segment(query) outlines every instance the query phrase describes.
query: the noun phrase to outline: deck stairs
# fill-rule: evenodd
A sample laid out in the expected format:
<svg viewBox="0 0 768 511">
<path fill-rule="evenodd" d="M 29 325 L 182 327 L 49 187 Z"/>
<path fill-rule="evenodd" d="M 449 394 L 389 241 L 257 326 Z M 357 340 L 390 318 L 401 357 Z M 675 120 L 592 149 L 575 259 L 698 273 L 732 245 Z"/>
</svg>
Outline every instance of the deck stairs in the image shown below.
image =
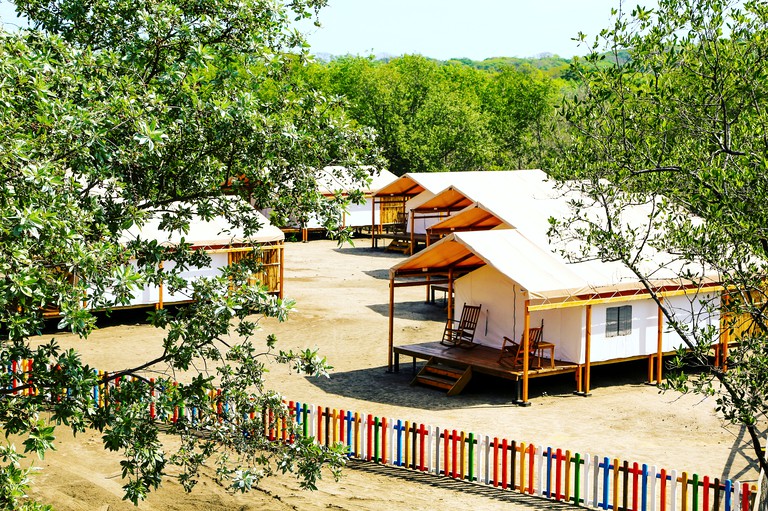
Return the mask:
<svg viewBox="0 0 768 511">
<path fill-rule="evenodd" d="M 405 254 L 410 253 L 410 246 L 411 246 L 409 241 L 399 240 L 393 240 L 386 248 L 387 251 L 392 251 L 399 252 Z"/>
<path fill-rule="evenodd" d="M 430 358 L 411 382 L 411 385 L 419 384 L 447 391 L 448 396 L 458 395 L 465 387 L 472 377 L 472 370 L 470 365 L 465 368 L 460 368 L 439 363 Z"/>
</svg>

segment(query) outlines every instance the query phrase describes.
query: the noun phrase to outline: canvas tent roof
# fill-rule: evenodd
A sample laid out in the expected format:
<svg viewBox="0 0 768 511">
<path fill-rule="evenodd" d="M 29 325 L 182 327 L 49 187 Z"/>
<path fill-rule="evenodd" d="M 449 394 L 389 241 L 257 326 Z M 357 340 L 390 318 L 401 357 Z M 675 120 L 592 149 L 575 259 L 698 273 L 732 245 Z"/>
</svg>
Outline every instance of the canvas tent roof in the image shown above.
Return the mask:
<svg viewBox="0 0 768 511">
<path fill-rule="evenodd" d="M 444 220 L 430 227 L 430 231 L 434 234 L 442 234 L 465 230 L 487 230 L 502 226 L 507 228 L 512 227 L 478 201 L 454 215 L 449 216 Z"/>
<path fill-rule="evenodd" d="M 376 192 L 375 196 L 415 196 L 424 191 L 429 191 L 436 195 L 449 187 L 454 187 L 473 200 L 478 200 L 479 196 L 490 187 L 494 187 L 497 191 L 502 192 L 518 187 L 521 181 L 540 181 L 547 178 L 543 171 L 536 169 L 528 170 L 483 171 L 442 172 L 432 173 L 407 173 Z"/>
<path fill-rule="evenodd" d="M 462 174 L 468 174 L 465 172 L 437 172 L 433 173 L 408 173 L 377 190 L 374 195 L 378 197 L 389 196 L 415 196 L 425 191 L 436 193 L 451 185 L 456 176 Z M 476 174 L 481 172 L 470 172 Z"/>
<path fill-rule="evenodd" d="M 561 302 L 576 297 L 610 293 L 622 293 L 630 291 L 643 291 L 644 287 L 632 273 L 620 263 L 595 261 L 568 263 L 548 250 L 533 242 L 517 229 L 495 230 L 452 233 L 436 243 L 391 268 L 391 276 L 413 276 L 447 272 L 450 267 L 455 272 L 469 272 L 485 265 L 491 266 L 505 277 L 517 283 L 526 290 L 532 300 Z M 674 286 L 681 287 L 685 284 L 674 278 L 674 273 L 666 272 L 653 282 L 662 287 Z"/>
<path fill-rule="evenodd" d="M 465 209 L 432 226 L 433 232 L 451 232 L 455 230 L 488 229 L 499 227 L 513 227 L 519 229 L 530 239 L 546 247 L 549 243 L 546 236 L 550 217 L 565 218 L 570 213 L 566 199 L 574 194 L 556 188 L 554 181 L 550 180 L 544 172 L 538 169 L 530 169 L 504 172 L 490 172 L 482 178 L 451 186 L 429 201 L 436 202 L 445 194 L 447 200 L 457 193 L 471 198 L 473 202 Z"/>
<path fill-rule="evenodd" d="M 370 184 L 361 186 L 353 181 L 346 168 L 339 166 L 333 166 L 324 168 L 317 178 L 318 188 L 323 195 L 333 195 L 339 191 L 346 193 L 352 190 L 359 190 L 366 194 L 370 194 L 396 180 L 397 176 L 385 169 L 381 169 L 375 173 L 373 167 L 367 167 L 371 180 Z"/>
<path fill-rule="evenodd" d="M 458 211 L 470 206 L 474 200 L 468 197 L 453 186 L 451 186 L 412 209 L 414 211 L 423 213 L 433 211 Z"/>
<path fill-rule="evenodd" d="M 448 267 L 453 267 L 454 271 L 470 271 L 488 264 L 527 290 L 531 298 L 545 299 L 584 293 L 588 288 L 588 283 L 548 252 L 540 248 L 515 229 L 499 231 L 489 231 L 453 233 L 435 244 L 394 266 L 391 271 L 398 275 L 423 274 L 428 268 L 432 271 L 447 271 Z"/>
<path fill-rule="evenodd" d="M 164 245 L 175 245 L 180 243 L 182 238 L 194 247 L 216 247 L 247 243 L 266 243 L 284 240 L 285 235 L 280 229 L 274 226 L 261 213 L 254 211 L 255 217 L 262 226 L 255 234 L 246 239 L 243 229 L 234 227 L 222 216 L 216 216 L 210 221 L 206 221 L 196 216 L 190 221 L 189 232 L 185 234 L 178 231 L 170 232 L 159 229 L 160 217 L 155 217 L 139 228 L 135 225 L 123 233 L 122 238 L 124 242 L 139 236 L 146 239 L 154 239 Z"/>
</svg>

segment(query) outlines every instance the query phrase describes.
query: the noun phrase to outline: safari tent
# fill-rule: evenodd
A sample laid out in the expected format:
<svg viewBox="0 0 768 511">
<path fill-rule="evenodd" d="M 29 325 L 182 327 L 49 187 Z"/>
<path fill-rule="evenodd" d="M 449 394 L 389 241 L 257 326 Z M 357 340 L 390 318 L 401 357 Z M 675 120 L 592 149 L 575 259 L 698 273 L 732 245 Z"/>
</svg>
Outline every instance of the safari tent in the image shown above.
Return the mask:
<svg viewBox="0 0 768 511">
<path fill-rule="evenodd" d="M 409 252 L 414 241 L 408 230 L 409 216 L 406 204 L 409 200 L 417 196 L 430 197 L 450 184 L 450 173 L 407 173 L 375 191 L 372 197 L 370 213 L 371 222 L 370 227 L 372 247 L 377 247 L 380 240 L 390 240 L 389 248 Z M 424 238 L 424 229 L 419 237 Z"/>
<path fill-rule="evenodd" d="M 460 211 L 476 201 L 476 196 L 491 188 L 502 190 L 517 186 L 519 171 L 468 171 L 462 172 L 427 173 L 408 173 L 374 193 L 373 212 L 379 211 L 381 220 L 372 226 L 373 233 L 377 233 L 372 242 L 372 246 L 377 246 L 378 239 L 391 239 L 397 243 L 401 243 L 403 250 L 413 254 L 416 244 L 425 241 L 427 232 L 433 225 L 442 221 L 454 213 Z"/>
<path fill-rule="evenodd" d="M 259 275 L 254 275 L 254 280 L 267 287 L 270 293 L 283 297 L 284 232 L 270 224 L 264 216 L 254 211 L 261 226 L 258 232 L 247 238 L 241 228 L 234 228 L 221 215 L 208 221 L 196 217 L 191 221 L 188 234 L 159 230 L 160 218 L 155 218 L 139 228 L 135 226 L 124 233 L 122 238 L 126 242 L 139 236 L 144 239 L 155 239 L 160 245 L 173 246 L 183 242 L 191 244 L 192 248 L 204 250 L 211 258 L 211 265 L 207 267 L 193 267 L 182 272 L 181 276 L 189 281 L 199 277 L 208 277 L 220 275 L 223 269 L 245 257 L 259 257 L 263 269 Z M 172 293 L 162 285 L 158 286 L 147 286 L 135 294 L 128 307 L 154 306 L 162 309 L 163 305 L 188 302 L 192 299 L 183 292 Z M 163 262 L 164 269 L 171 269 L 173 262 Z"/>
<path fill-rule="evenodd" d="M 578 392 L 589 393 L 591 365 L 645 358 L 649 360 L 649 381 L 660 378 L 662 356 L 674 351 L 683 341 L 666 327 L 658 307 L 640 281 L 621 264 L 596 261 L 568 263 L 550 246 L 546 234 L 549 216 L 567 212 L 567 194 L 555 188 L 542 171 L 517 171 L 517 187 L 500 190 L 499 186 L 476 190 L 471 194 L 482 199 L 432 227 L 431 231 L 445 237 L 390 269 L 390 322 L 388 367 L 396 370 L 399 354 L 426 359 L 449 359 L 453 365 L 465 364 L 474 370 L 512 379 L 520 384 L 520 401 L 528 402 L 528 378 L 566 372 L 575 372 Z M 441 346 L 436 342 L 394 348 L 392 319 L 395 305 L 395 289 L 401 286 L 442 284 L 447 290 L 449 319 L 460 318 L 464 305 L 482 305 L 473 340 L 483 348 L 464 350 Z M 719 326 L 720 287 L 715 277 L 704 275 L 696 282 L 677 279 L 678 272 L 669 267 L 665 273 L 657 273 L 652 286 L 677 313 L 678 321 L 690 322 L 696 317 L 698 326 Z M 499 362 L 504 337 L 527 346 L 530 329 L 542 326 L 543 344 L 549 347 L 548 363 L 542 363 L 543 353 L 539 353 L 538 367 L 530 363 L 528 349 L 523 349 L 523 361 L 518 368 Z M 455 185 L 429 200 L 471 195 Z"/>
<path fill-rule="evenodd" d="M 351 228 L 358 232 L 369 229 L 370 224 L 380 222 L 379 212 L 375 210 L 373 220 L 371 215 L 374 192 L 396 180 L 397 176 L 385 169 L 381 169 L 377 172 L 370 171 L 371 182 L 360 189 L 343 167 L 327 167 L 324 172 L 319 175 L 317 182 L 319 192 L 329 199 L 337 195 L 348 197 L 353 190 L 362 191 L 365 201 L 359 204 L 349 204 L 339 223 L 344 227 Z M 307 241 L 309 232 L 316 231 L 325 231 L 325 227 L 316 216 L 312 216 L 303 225 L 295 220 L 280 228 L 285 232 L 300 232 L 303 241 Z"/>
</svg>

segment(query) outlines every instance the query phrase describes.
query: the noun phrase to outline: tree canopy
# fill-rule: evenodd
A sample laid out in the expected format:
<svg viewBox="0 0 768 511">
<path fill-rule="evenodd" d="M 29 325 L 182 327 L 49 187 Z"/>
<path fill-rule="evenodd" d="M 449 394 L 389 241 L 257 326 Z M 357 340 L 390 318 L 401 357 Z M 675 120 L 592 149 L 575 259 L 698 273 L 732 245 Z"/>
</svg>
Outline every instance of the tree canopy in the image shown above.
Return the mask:
<svg viewBox="0 0 768 511">
<path fill-rule="evenodd" d="M 541 166 L 547 142 L 542 135 L 543 127 L 554 115 L 554 99 L 559 87 L 565 86 L 565 82 L 553 79 L 532 67 L 518 69 L 510 65 L 498 70 L 482 70 L 453 61 L 443 63 L 416 55 L 407 55 L 384 62 L 362 57 L 342 57 L 325 64 L 318 64 L 302 70 L 307 80 L 328 93 L 344 97 L 349 115 L 360 125 L 374 129 L 380 146 L 393 173 L 508 169 Z"/>
<path fill-rule="evenodd" d="M 367 174 L 361 166 L 381 164 L 370 131 L 355 127 L 334 98 L 293 79 L 288 70 L 306 63 L 304 40 L 291 27 L 292 19 L 312 17 L 326 0 L 188 2 L 176 0 L 131 1 L 18 0 L 16 9 L 30 20 L 30 29 L 12 33 L 0 31 L 0 305 L 0 362 L 13 370 L 0 375 L 0 421 L 6 433 L 22 438 L 23 452 L 42 454 L 55 445 L 54 426 L 103 431 L 105 448 L 121 452 L 126 497 L 136 503 L 160 484 L 170 464 L 180 466 L 183 486 L 192 488 L 199 465 L 216 453 L 223 455 L 221 476 L 237 488 L 247 488 L 275 469 L 296 471 L 306 486 L 313 487 L 322 463 L 341 464 L 340 452 L 324 451 L 301 439 L 292 447 L 266 442 L 261 411 L 271 408 L 279 421 L 284 410 L 278 393 L 264 388 L 261 375 L 269 357 L 310 373 L 325 374 L 325 362 L 314 352 L 283 352 L 273 337 L 260 340 L 256 321 L 262 314 L 284 319 L 292 304 L 268 294 L 264 286 L 247 285 L 256 263 L 247 259 L 226 269 L 223 275 L 186 286 L 178 274 L 187 268 L 209 264 L 209 256 L 185 242 L 171 248 L 142 237 L 121 241 L 122 232 L 158 217 L 164 230 L 185 233 L 192 218 L 210 219 L 220 214 L 249 234 L 260 228 L 251 205 L 234 207 L 229 195 L 244 197 L 258 208 L 273 208 L 284 215 L 321 211 L 333 226 L 343 202 L 324 199 L 317 190 L 315 177 L 332 165 L 347 167 L 362 185 Z M 165 331 L 162 355 L 137 367 L 100 368 L 110 372 L 97 376 L 75 350 L 62 350 L 55 341 L 30 343 L 44 329 L 43 308 L 56 306 L 61 312 L 60 328 L 68 328 L 85 339 L 96 325 L 94 309 L 110 310 L 125 303 L 139 287 L 161 282 L 194 298 L 194 305 L 173 311 L 164 309 L 151 313 L 149 322 Z M 20 468 L 21 451 L 9 444 L 2 448 L 0 502 L 5 508 L 36 507 L 23 498 L 28 471 Z M 154 414 L 171 414 L 180 404 L 200 410 L 195 427 L 182 417 L 169 431 L 181 438 L 180 449 L 167 453 L 147 401 L 150 391 L 149 370 L 155 377 Z M 205 411 L 217 408 L 210 392 L 216 386 L 233 406 L 219 418 Z M 117 381 L 121 384 L 96 403 L 91 389 Z M 201 366 L 210 368 L 174 385 L 171 376 Z M 30 371 L 11 363 L 23 359 L 35 361 Z M 229 332 L 235 340 L 223 342 Z"/>
<path fill-rule="evenodd" d="M 768 7 L 764 2 L 750 1 L 736 3 L 723 0 L 661 0 L 657 9 L 634 8 L 631 13 L 615 11 L 615 24 L 595 39 L 588 56 L 575 62 L 574 74 L 582 79 L 580 91 L 563 105 L 563 113 L 570 129 L 554 173 L 563 179 L 578 183 L 604 213 L 598 221 L 590 221 L 580 212 L 591 204 L 574 204 L 575 217 L 555 226 L 557 234 L 582 240 L 585 251 L 570 255 L 575 258 L 595 257 L 624 262 L 645 284 L 663 312 L 668 326 L 686 342 L 670 367 L 666 385 L 682 391 L 716 395 L 718 409 L 727 420 L 747 428 L 762 470 L 768 467 L 758 436 L 768 403 L 766 304 L 768 253 L 766 198 L 768 191 L 768 116 L 765 107 L 768 96 Z M 721 324 L 733 345 L 722 363 L 713 362 L 711 348 L 721 338 L 718 329 L 698 327 L 685 329 L 679 312 L 661 298 L 652 281 L 655 270 L 643 272 L 637 261 L 653 261 L 655 250 L 664 250 L 697 271 L 679 271 L 679 278 L 696 284 L 698 272 L 714 274 L 724 286 L 723 299 L 708 310 L 721 315 Z M 644 230 L 630 229 L 620 221 L 622 211 L 639 201 L 656 204 Z M 702 304 L 693 302 L 690 313 Z M 629 61 L 620 57 L 626 49 Z"/>
</svg>

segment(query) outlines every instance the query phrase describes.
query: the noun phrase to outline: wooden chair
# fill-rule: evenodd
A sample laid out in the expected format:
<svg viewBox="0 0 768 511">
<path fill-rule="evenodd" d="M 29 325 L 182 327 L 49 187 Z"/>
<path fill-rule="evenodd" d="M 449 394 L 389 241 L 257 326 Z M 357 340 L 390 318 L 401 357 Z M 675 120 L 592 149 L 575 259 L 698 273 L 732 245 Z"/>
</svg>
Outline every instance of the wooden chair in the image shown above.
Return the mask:
<svg viewBox="0 0 768 511">
<path fill-rule="evenodd" d="M 475 306 L 464 303 L 460 319 L 458 320 L 449 319 L 446 323 L 441 344 L 453 347 L 471 348 L 475 346 L 474 339 L 475 332 L 482 305 Z"/>
<path fill-rule="evenodd" d="M 546 342 L 542 340 L 544 323 L 542 319 L 540 327 L 529 328 L 529 356 L 537 357 L 540 365 L 544 348 L 550 350 L 550 359 L 551 367 L 554 368 L 554 344 Z M 503 343 L 498 360 L 499 363 L 506 362 L 507 359 L 513 358 L 513 367 L 522 362 L 524 353 L 523 346 L 523 339 L 518 343 L 511 339 L 505 336 L 503 339 Z"/>
</svg>

